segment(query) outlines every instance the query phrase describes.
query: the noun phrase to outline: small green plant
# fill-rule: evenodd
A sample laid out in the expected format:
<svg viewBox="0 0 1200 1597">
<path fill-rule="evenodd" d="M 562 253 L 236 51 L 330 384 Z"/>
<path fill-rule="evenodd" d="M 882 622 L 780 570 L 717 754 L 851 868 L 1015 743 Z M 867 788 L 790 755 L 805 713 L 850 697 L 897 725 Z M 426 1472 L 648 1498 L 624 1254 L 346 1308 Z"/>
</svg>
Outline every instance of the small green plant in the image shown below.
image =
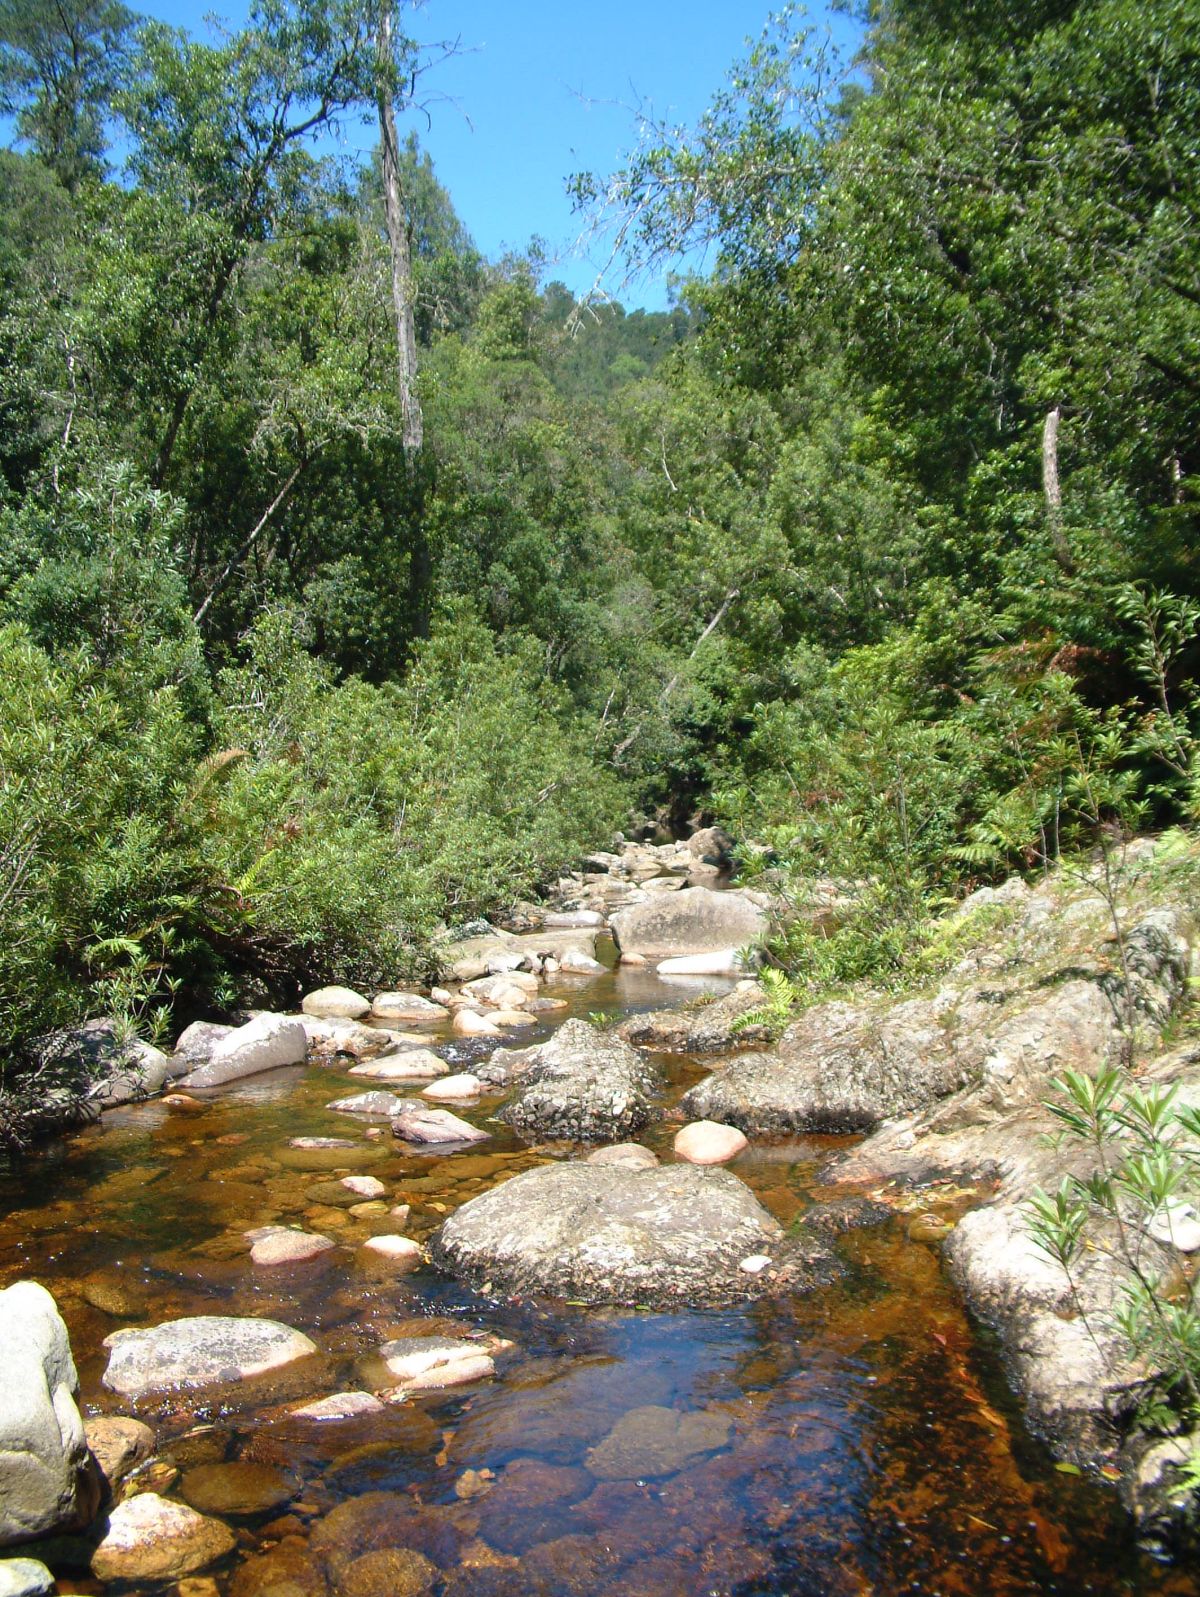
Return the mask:
<svg viewBox="0 0 1200 1597">
<path fill-rule="evenodd" d="M 801 997 L 801 990 L 787 973 L 777 968 L 769 967 L 761 972 L 758 978 L 767 1000 L 764 1004 L 738 1017 L 730 1028 L 736 1034 L 752 1027 L 764 1027 L 774 1041 L 786 1028 Z"/>
<path fill-rule="evenodd" d="M 600 1010 L 588 1012 L 587 1019 L 590 1024 L 599 1029 L 604 1029 L 616 1023 L 619 1017 L 614 1014 Z"/>
<path fill-rule="evenodd" d="M 1051 1084 L 1056 1096 L 1045 1104 L 1060 1126 L 1059 1139 L 1087 1146 L 1094 1158 L 1093 1170 L 1085 1176 L 1066 1174 L 1053 1194 L 1040 1189 L 1031 1196 L 1027 1219 L 1036 1244 L 1065 1271 L 1080 1314 L 1089 1318 L 1077 1285 L 1076 1269 L 1084 1248 L 1099 1248 L 1116 1262 L 1121 1274 L 1120 1297 L 1110 1321 L 1132 1351 L 1159 1372 L 1173 1403 L 1190 1426 L 1200 1423 L 1200 1321 L 1193 1283 L 1182 1270 L 1171 1272 L 1172 1290 L 1164 1291 L 1161 1247 L 1181 1258 L 1200 1225 L 1194 1206 L 1200 1199 L 1200 1110 L 1176 1102 L 1175 1089 L 1140 1089 L 1119 1067 L 1108 1067 L 1092 1077 L 1070 1070 Z M 1149 1414 L 1149 1420 L 1164 1424 L 1162 1414 Z"/>
</svg>

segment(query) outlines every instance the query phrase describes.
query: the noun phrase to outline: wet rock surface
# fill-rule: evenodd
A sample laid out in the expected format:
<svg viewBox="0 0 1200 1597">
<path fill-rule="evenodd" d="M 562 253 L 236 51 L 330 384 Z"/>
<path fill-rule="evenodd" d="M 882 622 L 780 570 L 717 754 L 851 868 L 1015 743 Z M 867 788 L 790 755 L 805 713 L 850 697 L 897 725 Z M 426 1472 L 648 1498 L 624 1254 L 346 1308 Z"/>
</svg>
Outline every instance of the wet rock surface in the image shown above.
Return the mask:
<svg viewBox="0 0 1200 1597">
<path fill-rule="evenodd" d="M 105 1532 L 93 1556 L 91 1569 L 100 1580 L 130 1583 L 141 1581 L 157 1582 L 178 1579 L 208 1567 L 232 1551 L 236 1540 L 231 1530 L 220 1521 L 200 1515 L 187 1506 L 148 1492 L 131 1497 L 112 1509 Z"/>
<path fill-rule="evenodd" d="M 781 1228 L 742 1182 L 728 1172 L 680 1165 L 645 1170 L 574 1162 L 532 1169 L 462 1206 L 430 1241 L 434 1262 L 466 1279 L 511 1292 L 534 1291 L 595 1302 L 708 1303 L 749 1295 L 753 1285 L 738 1266 L 745 1257 L 763 1252 L 778 1260 L 779 1276 L 799 1282 L 816 1264 L 812 1256 L 802 1261 L 786 1243 Z"/>
<path fill-rule="evenodd" d="M 306 1335 L 284 1324 L 266 1319 L 207 1316 L 178 1319 L 149 1329 L 118 1331 L 104 1340 L 111 1353 L 103 1382 L 109 1389 L 134 1400 L 152 1392 L 176 1387 L 195 1388 L 244 1380 L 315 1354 L 317 1346 Z"/>
</svg>

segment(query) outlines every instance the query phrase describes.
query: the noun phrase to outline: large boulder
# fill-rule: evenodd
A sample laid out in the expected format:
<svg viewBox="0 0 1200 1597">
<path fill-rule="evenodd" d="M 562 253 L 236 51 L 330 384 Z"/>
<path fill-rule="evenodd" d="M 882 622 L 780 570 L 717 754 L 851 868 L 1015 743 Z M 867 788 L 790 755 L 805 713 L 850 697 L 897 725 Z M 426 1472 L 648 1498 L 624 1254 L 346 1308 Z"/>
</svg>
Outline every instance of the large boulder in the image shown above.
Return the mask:
<svg viewBox="0 0 1200 1597">
<path fill-rule="evenodd" d="M 880 1013 L 872 1006 L 835 1002 L 812 1007 L 782 1035 L 777 1052 L 744 1054 L 690 1090 L 680 1104 L 687 1116 L 732 1124 L 751 1134 L 784 1134 L 799 1131 L 848 1132 L 868 1130 L 890 1116 L 923 1107 L 965 1085 L 971 1066 L 948 1042 L 933 1004 L 915 999 Z"/>
<path fill-rule="evenodd" d="M 174 1057 L 179 1075 L 184 1075 L 198 1068 L 209 1060 L 215 1047 L 235 1030 L 234 1026 L 204 1021 L 194 1021 L 180 1034 L 175 1044 Z"/>
<path fill-rule="evenodd" d="M 0 1546 L 88 1525 L 100 1504 L 101 1479 L 89 1456 L 84 1427 L 77 1405 L 78 1382 L 65 1326 L 49 1293 L 37 1283 L 25 1281 L 0 1291 L 0 1340 L 4 1378 L 0 1386 Z"/>
<path fill-rule="evenodd" d="M 277 1068 L 305 1063 L 308 1044 L 303 1022 L 298 1017 L 269 1013 L 259 1015 L 246 1024 L 236 1028 L 215 1044 L 206 1062 L 181 1079 L 181 1086 L 191 1089 L 217 1086 Z"/>
<path fill-rule="evenodd" d="M 811 1280 L 820 1263 L 815 1253 L 803 1255 L 785 1240 L 782 1228 L 734 1174 L 681 1164 L 642 1169 L 582 1162 L 547 1164 L 517 1176 L 464 1204 L 430 1240 L 433 1261 L 463 1279 L 513 1293 L 541 1292 L 590 1302 L 717 1303 L 760 1293 L 768 1282 L 787 1281 L 792 1288 Z"/>
<path fill-rule="evenodd" d="M 110 1349 L 110 1360 L 103 1379 L 106 1388 L 134 1400 L 155 1391 L 225 1385 L 283 1367 L 318 1351 L 310 1338 L 284 1324 L 266 1319 L 215 1316 L 200 1316 L 169 1321 L 144 1330 L 120 1330 L 105 1338 L 104 1345 Z"/>
<path fill-rule="evenodd" d="M 156 1048 L 129 1034 L 128 1028 L 112 1018 L 99 1017 L 45 1039 L 45 1052 L 54 1063 L 55 1074 L 70 1082 L 94 1114 L 98 1110 L 111 1108 L 158 1094 L 166 1083 L 181 1073 L 182 1066 Z"/>
<path fill-rule="evenodd" d="M 652 961 L 735 949 L 760 941 L 768 930 L 768 917 L 763 909 L 738 892 L 716 892 L 697 885 L 675 893 L 655 894 L 642 903 L 615 911 L 611 917 L 612 935 L 622 953 L 636 954 Z"/>
<path fill-rule="evenodd" d="M 551 1039 L 537 1049 L 534 1061 L 523 1071 L 517 1091 L 497 1116 L 523 1135 L 583 1141 L 625 1141 L 655 1117 L 655 1107 L 651 1094 L 658 1081 L 657 1071 L 625 1042 L 601 1032 L 582 1019 L 567 1020 Z"/>
</svg>

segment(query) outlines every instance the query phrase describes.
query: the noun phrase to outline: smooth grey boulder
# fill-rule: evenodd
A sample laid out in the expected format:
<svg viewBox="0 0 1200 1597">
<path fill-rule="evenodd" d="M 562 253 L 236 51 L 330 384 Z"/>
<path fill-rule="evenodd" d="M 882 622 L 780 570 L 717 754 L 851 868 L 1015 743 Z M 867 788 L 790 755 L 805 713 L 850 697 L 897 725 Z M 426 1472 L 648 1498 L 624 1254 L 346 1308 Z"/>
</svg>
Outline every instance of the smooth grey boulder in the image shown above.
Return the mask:
<svg viewBox="0 0 1200 1597">
<path fill-rule="evenodd" d="M 534 1051 L 535 1057 L 522 1074 L 516 1092 L 496 1116 L 524 1135 L 584 1142 L 627 1140 L 657 1115 L 651 1094 L 659 1080 L 657 1070 L 621 1039 L 603 1034 L 585 1020 L 575 1019 L 565 1022 L 552 1038 Z"/>
<path fill-rule="evenodd" d="M 781 1282 L 793 1290 L 833 1274 L 828 1254 L 818 1247 L 797 1250 L 746 1185 L 730 1172 L 680 1165 L 638 1169 L 576 1161 L 544 1165 L 515 1177 L 464 1204 L 430 1239 L 431 1258 L 441 1267 L 470 1282 L 513 1293 L 537 1292 L 594 1302 L 711 1304 L 757 1295 Z M 769 1267 L 754 1267 L 764 1257 Z"/>
<path fill-rule="evenodd" d="M 307 1056 L 307 1037 L 303 1023 L 299 1017 L 262 1013 L 216 1042 L 206 1062 L 182 1078 L 180 1085 L 190 1089 L 217 1086 L 277 1068 L 304 1063 Z"/>
<path fill-rule="evenodd" d="M 54 1059 L 57 1072 L 70 1078 L 92 1112 L 118 1106 L 157 1094 L 167 1082 L 180 1073 L 181 1066 L 161 1051 L 133 1036 L 114 1019 L 101 1016 L 47 1038 L 47 1052 Z"/>
<path fill-rule="evenodd" d="M 622 953 L 637 954 L 652 961 L 737 948 L 760 941 L 766 934 L 770 923 L 765 910 L 737 892 L 716 892 L 698 885 L 678 892 L 655 894 L 642 903 L 617 910 L 609 917 L 613 936 Z"/>
<path fill-rule="evenodd" d="M 750 1134 L 783 1134 L 799 1131 L 848 1132 L 872 1129 L 886 1118 L 926 1106 L 967 1084 L 972 1065 L 948 1044 L 933 1004 L 917 999 L 880 1013 L 871 1007 L 837 1002 L 813 1006 L 786 1030 L 775 1053 L 749 1053 L 735 1060 L 685 1093 L 680 1106 L 689 1117 L 729 1123 Z"/>
<path fill-rule="evenodd" d="M 0 1384 L 0 1546 L 83 1527 L 90 1523 L 99 1505 L 102 1483 L 88 1452 L 83 1422 L 77 1406 L 78 1382 L 65 1325 L 50 1294 L 38 1284 L 27 1280 L 0 1291 L 0 1352 L 3 1363 L 3 1380 Z"/>
<path fill-rule="evenodd" d="M 284 1324 L 266 1319 L 213 1316 L 200 1316 L 169 1321 L 144 1330 L 120 1330 L 105 1338 L 103 1345 L 110 1349 L 110 1360 L 102 1382 L 109 1389 L 131 1399 L 174 1388 L 196 1388 L 245 1380 L 316 1353 L 316 1346 L 306 1335 Z"/>
</svg>

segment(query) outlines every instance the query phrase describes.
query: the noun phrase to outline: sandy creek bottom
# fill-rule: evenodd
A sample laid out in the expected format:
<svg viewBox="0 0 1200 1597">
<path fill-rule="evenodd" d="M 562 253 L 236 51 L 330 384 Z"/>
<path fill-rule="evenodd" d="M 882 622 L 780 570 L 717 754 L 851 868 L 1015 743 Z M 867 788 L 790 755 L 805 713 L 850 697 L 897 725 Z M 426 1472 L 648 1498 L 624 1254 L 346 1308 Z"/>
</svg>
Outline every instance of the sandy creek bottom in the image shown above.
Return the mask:
<svg viewBox="0 0 1200 1597">
<path fill-rule="evenodd" d="M 500 1178 L 573 1150 L 528 1147 L 494 1122 L 495 1096 L 466 1113 L 495 1134 L 482 1149 L 440 1156 L 364 1139 L 365 1123 L 327 1111 L 326 1102 L 358 1087 L 341 1070 L 313 1067 L 268 1075 L 214 1097 L 202 1114 L 168 1114 L 160 1105 L 142 1105 L 106 1115 L 103 1123 L 27 1158 L 19 1170 L 0 1177 L 0 1284 L 34 1277 L 55 1293 L 71 1334 L 86 1412 L 136 1412 L 156 1428 L 162 1456 L 184 1472 L 202 1463 L 254 1460 L 284 1470 L 295 1494 L 290 1505 L 232 1519 L 239 1546 L 224 1565 L 208 1572 L 229 1597 L 314 1597 L 322 1520 L 337 1509 L 349 1540 L 375 1533 L 385 1508 L 378 1495 L 367 1498 L 370 1515 L 338 1507 L 368 1494 L 394 1494 L 400 1522 L 444 1574 L 437 1590 L 468 1597 L 474 1592 L 690 1597 L 690 1594 L 1200 1593 L 1196 1572 L 1154 1565 L 1133 1544 L 1112 1492 L 1059 1471 L 1026 1429 L 1006 1388 L 998 1356 L 965 1315 L 935 1251 L 907 1239 L 903 1217 L 838 1243 L 850 1267 L 841 1283 L 812 1295 L 763 1300 L 736 1310 L 668 1314 L 482 1299 L 430 1268 L 399 1278 L 361 1265 L 354 1244 L 396 1224 L 387 1217 L 359 1219 L 307 1197 L 330 1168 L 306 1168 L 288 1143 L 293 1136 L 342 1135 L 361 1141 L 362 1154 L 341 1154 L 340 1170 L 373 1174 L 413 1208 L 406 1230 L 420 1241 L 446 1214 Z M 217 1404 L 200 1394 L 122 1405 L 102 1387 L 103 1337 L 119 1327 L 196 1314 L 267 1315 L 312 1335 L 324 1356 Z M 409 1322 L 437 1317 L 513 1339 L 495 1380 L 342 1423 L 300 1424 L 285 1417 L 285 1404 L 360 1384 L 364 1359 Z M 587 1453 L 626 1413 L 650 1405 L 720 1411 L 732 1421 L 728 1446 L 655 1481 L 596 1481 L 584 1466 Z M 785 1225 L 823 1196 L 816 1174 L 836 1139 L 755 1146 L 731 1167 Z M 554 1019 L 601 1010 L 610 1015 L 681 1003 L 688 991 L 635 971 L 548 989 L 571 1001 Z M 248 1226 L 283 1219 L 331 1235 L 345 1246 L 305 1265 L 254 1269 L 242 1236 Z M 454 1488 L 466 1470 L 496 1474 L 490 1494 L 460 1503 Z M 668 1104 L 704 1071 L 691 1061 L 671 1061 Z M 465 1569 L 483 1540 L 508 1572 Z M 670 1159 L 671 1124 L 652 1129 L 642 1140 Z M 103 1589 L 87 1577 L 60 1581 L 60 1590 Z"/>
</svg>

